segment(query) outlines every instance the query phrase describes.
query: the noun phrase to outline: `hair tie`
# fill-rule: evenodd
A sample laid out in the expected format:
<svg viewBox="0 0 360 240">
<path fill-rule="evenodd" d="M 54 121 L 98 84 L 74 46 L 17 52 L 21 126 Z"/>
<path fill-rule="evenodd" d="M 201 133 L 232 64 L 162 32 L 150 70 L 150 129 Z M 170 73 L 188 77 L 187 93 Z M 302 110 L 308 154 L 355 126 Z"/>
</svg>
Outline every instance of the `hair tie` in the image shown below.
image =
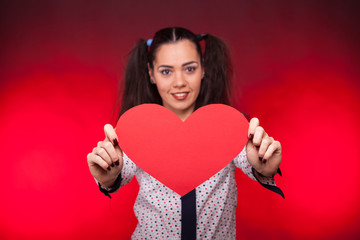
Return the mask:
<svg viewBox="0 0 360 240">
<path fill-rule="evenodd" d="M 150 47 L 152 43 L 153 39 L 148 39 L 146 42 L 147 46 Z"/>
<path fill-rule="evenodd" d="M 198 34 L 196 35 L 199 41 L 203 40 L 207 35 L 208 34 Z"/>
</svg>

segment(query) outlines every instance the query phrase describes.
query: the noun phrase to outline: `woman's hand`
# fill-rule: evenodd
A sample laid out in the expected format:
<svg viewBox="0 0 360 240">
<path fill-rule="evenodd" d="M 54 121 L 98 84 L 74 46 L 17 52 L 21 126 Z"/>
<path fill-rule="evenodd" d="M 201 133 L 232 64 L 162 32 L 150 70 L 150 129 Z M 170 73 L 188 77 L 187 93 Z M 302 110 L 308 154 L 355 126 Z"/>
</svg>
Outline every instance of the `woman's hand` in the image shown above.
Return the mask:
<svg viewBox="0 0 360 240">
<path fill-rule="evenodd" d="M 249 128 L 248 132 L 249 140 L 246 146 L 247 159 L 251 165 L 256 171 L 264 176 L 269 177 L 273 176 L 276 174 L 282 158 L 281 145 L 279 141 L 275 141 L 273 138 L 268 136 L 268 135 L 260 125 L 259 127 L 259 120 L 256 118 L 252 118 L 250 121 Z"/>
<path fill-rule="evenodd" d="M 122 169 L 123 165 L 123 155 L 122 151 L 118 145 L 118 141 L 117 136 L 114 129 L 109 123 L 104 126 L 105 138 L 103 141 L 99 141 L 97 145 L 92 152 L 87 155 L 87 160 L 90 171 L 93 176 L 102 186 L 107 187 L 111 187 L 115 182 Z"/>
</svg>

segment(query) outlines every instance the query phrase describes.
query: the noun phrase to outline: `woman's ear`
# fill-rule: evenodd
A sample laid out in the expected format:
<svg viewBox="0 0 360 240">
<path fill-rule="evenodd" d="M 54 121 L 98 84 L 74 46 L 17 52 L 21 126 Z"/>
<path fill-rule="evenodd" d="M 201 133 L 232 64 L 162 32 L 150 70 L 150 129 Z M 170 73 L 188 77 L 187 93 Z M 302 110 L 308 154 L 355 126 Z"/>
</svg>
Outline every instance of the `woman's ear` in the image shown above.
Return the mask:
<svg viewBox="0 0 360 240">
<path fill-rule="evenodd" d="M 153 71 L 150 66 L 149 63 L 147 63 L 148 73 L 150 77 L 150 82 L 153 84 L 155 84 L 153 73 Z"/>
</svg>

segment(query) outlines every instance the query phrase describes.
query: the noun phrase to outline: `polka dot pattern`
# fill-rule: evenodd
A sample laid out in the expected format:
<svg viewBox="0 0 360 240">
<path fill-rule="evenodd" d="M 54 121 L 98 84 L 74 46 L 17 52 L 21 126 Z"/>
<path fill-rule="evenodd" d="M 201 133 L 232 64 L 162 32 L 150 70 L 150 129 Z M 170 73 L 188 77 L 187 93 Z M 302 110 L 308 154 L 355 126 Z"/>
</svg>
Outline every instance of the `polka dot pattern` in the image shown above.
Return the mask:
<svg viewBox="0 0 360 240">
<path fill-rule="evenodd" d="M 134 207 L 134 211 L 138 220 L 138 224 L 132 236 L 132 239 L 181 239 L 181 196 L 164 185 L 141 169 L 124 154 L 124 166 L 122 170 L 122 181 L 120 187 L 127 184 L 135 175 L 140 187 L 139 192 Z M 236 217 L 237 195 L 237 188 L 235 180 L 235 171 L 237 167 L 254 180 L 256 180 L 251 171 L 251 166 L 247 160 L 245 147 L 236 158 L 223 169 L 196 188 L 197 233 L 197 239 L 236 239 Z M 275 185 L 274 178 L 269 178 L 263 177 L 260 181 L 265 184 Z"/>
</svg>

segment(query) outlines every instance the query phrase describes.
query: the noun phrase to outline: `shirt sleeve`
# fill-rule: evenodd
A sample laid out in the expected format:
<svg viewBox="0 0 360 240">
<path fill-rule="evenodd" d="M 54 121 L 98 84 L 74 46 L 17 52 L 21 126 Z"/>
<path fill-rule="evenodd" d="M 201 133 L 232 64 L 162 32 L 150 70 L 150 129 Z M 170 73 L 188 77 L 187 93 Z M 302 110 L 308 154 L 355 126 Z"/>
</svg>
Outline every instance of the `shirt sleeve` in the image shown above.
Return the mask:
<svg viewBox="0 0 360 240">
<path fill-rule="evenodd" d="M 264 187 L 281 195 L 284 199 L 284 195 L 280 188 L 276 187 L 274 176 L 272 177 L 267 177 L 259 175 L 257 176 L 254 174 L 256 170 L 252 167 L 248 161 L 246 153 L 246 145 L 241 152 L 237 155 L 233 161 L 236 167 L 241 169 L 247 176 L 256 181 L 257 181 Z M 281 173 L 279 168 L 278 173 Z"/>
</svg>

